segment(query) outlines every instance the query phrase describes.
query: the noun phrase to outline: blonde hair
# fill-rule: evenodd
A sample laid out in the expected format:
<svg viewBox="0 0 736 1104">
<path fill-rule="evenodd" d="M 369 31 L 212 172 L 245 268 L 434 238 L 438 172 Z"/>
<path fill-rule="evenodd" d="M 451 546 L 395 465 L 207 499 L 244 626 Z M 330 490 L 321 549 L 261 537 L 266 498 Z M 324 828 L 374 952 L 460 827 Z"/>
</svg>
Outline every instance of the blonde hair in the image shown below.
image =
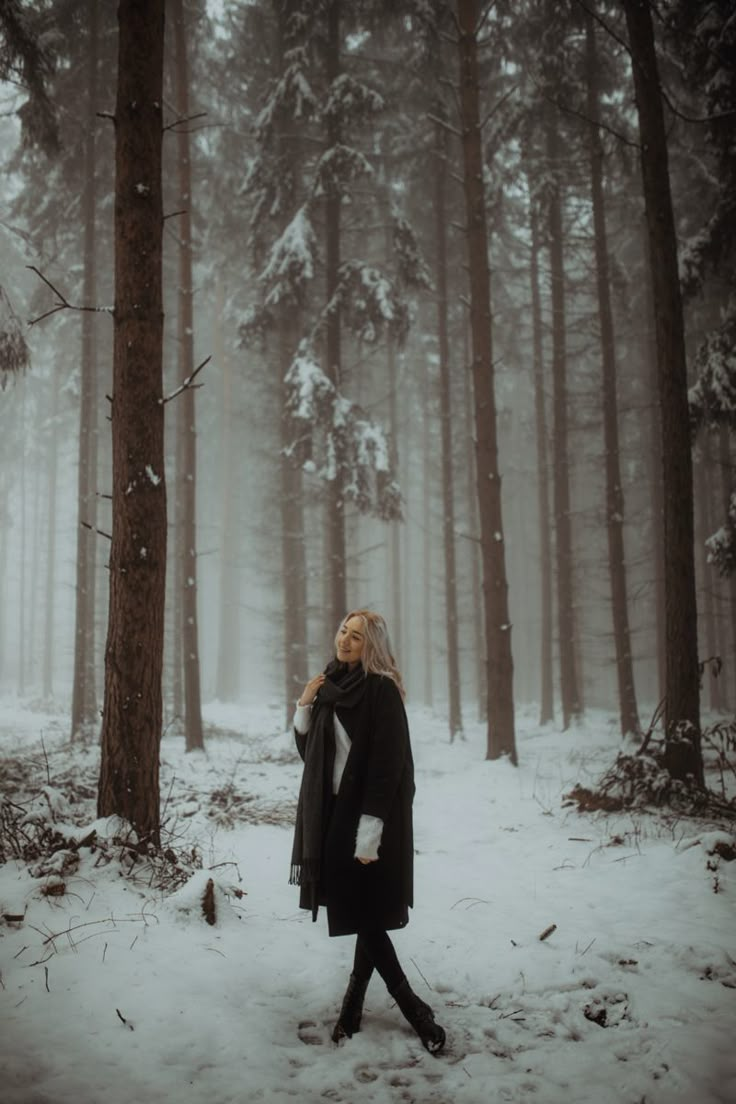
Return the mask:
<svg viewBox="0 0 736 1104">
<path fill-rule="evenodd" d="M 341 622 L 335 637 L 335 649 L 337 650 L 340 629 L 352 618 L 357 617 L 363 622 L 364 638 L 361 664 L 366 674 L 371 673 L 380 674 L 393 679 L 404 699 L 406 694 L 402 679 L 392 652 L 387 626 L 384 618 L 376 612 L 364 608 L 348 612 Z"/>
</svg>

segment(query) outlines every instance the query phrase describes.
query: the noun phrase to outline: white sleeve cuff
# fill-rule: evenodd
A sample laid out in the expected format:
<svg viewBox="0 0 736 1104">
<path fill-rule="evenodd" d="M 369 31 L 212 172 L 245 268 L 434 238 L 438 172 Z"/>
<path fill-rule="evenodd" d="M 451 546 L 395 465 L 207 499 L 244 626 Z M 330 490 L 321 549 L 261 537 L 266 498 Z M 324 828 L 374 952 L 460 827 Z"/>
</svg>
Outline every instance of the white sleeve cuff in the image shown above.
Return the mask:
<svg viewBox="0 0 736 1104">
<path fill-rule="evenodd" d="M 360 818 L 356 837 L 355 858 L 378 859 L 378 851 L 381 841 L 384 820 L 364 813 Z"/>
<path fill-rule="evenodd" d="M 294 727 L 300 735 L 306 735 L 309 729 L 311 714 L 311 705 L 301 705 L 297 703 L 294 718 Z"/>
</svg>

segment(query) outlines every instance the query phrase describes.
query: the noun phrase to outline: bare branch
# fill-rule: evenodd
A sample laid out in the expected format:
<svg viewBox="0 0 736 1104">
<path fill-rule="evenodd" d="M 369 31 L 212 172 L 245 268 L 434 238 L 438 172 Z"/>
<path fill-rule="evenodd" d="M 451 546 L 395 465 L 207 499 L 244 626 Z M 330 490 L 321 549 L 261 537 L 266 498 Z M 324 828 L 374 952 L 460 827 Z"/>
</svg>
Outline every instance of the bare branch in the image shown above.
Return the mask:
<svg viewBox="0 0 736 1104">
<path fill-rule="evenodd" d="M 32 326 L 38 322 L 62 310 L 67 309 L 82 312 L 105 313 L 112 314 L 114 309 L 107 307 L 102 307 L 82 305 L 73 305 L 67 299 L 42 273 L 36 266 L 28 265 L 27 268 L 36 273 L 43 282 L 47 285 L 57 298 L 58 301 L 55 306 L 36 318 L 29 320 L 28 325 Z"/>
<path fill-rule="evenodd" d="M 484 23 L 491 12 L 496 5 L 496 0 L 491 0 L 485 10 L 480 17 L 476 25 L 474 33 L 476 39 Z"/>
<path fill-rule="evenodd" d="M 176 217 L 183 214 L 187 213 L 187 209 L 181 209 L 170 213 L 163 216 L 163 220 L 164 222 L 168 219 Z"/>
<path fill-rule="evenodd" d="M 79 523 L 85 528 L 111 541 L 113 537 L 108 533 L 91 525 L 92 524 L 82 521 Z"/>
<path fill-rule="evenodd" d="M 449 132 L 462 139 L 462 132 L 441 118 L 431 113 L 427 113 L 427 118 Z"/>
<path fill-rule="evenodd" d="M 207 112 L 200 112 L 190 116 L 180 117 L 163 127 L 163 133 L 172 130 L 181 125 L 207 116 Z"/>
<path fill-rule="evenodd" d="M 201 384 L 194 384 L 193 382 L 198 373 L 211 361 L 211 355 L 199 364 L 199 365 L 184 381 L 181 385 L 168 395 L 160 400 L 161 404 L 166 404 L 173 399 L 186 390 L 191 389 L 196 389 L 202 386 Z"/>
<path fill-rule="evenodd" d="M 516 90 L 516 86 L 515 85 L 510 88 L 492 108 L 488 112 L 480 124 L 480 130 L 483 131 L 486 125 L 490 120 Z"/>
<path fill-rule="evenodd" d="M 607 132 L 627 146 L 639 150 L 641 147 L 639 143 L 629 138 L 608 125 L 599 120 L 593 120 L 583 112 L 564 104 L 559 100 L 542 92 L 543 97 L 553 104 L 562 112 L 581 119 L 587 123 Z"/>
<path fill-rule="evenodd" d="M 114 114 L 107 112 L 95 112 L 96 116 L 103 119 L 107 119 L 112 121 L 113 123 L 116 122 L 116 118 Z"/>
</svg>

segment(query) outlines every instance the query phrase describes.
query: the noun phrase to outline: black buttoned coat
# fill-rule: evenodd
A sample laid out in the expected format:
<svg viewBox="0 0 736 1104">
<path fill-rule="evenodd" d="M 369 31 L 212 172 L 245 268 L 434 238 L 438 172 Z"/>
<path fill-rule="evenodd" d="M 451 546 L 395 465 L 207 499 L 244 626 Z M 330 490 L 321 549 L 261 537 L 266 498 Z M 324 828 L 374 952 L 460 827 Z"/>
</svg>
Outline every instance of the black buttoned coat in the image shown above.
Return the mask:
<svg viewBox="0 0 736 1104">
<path fill-rule="evenodd" d="M 319 896 L 319 903 L 326 906 L 330 936 L 353 934 L 367 926 L 391 931 L 408 924 L 408 908 L 413 906 L 413 837 L 412 806 L 415 789 L 413 764 L 408 725 L 401 694 L 392 679 L 384 675 L 367 674 L 365 695 L 353 708 L 335 710 L 350 739 L 350 749 L 337 794 L 331 798 L 335 745 L 330 725 L 330 746 L 325 748 L 325 780 L 329 782 L 323 820 L 323 848 Z M 379 817 L 384 824 L 378 861 L 362 865 L 354 856 L 358 823 L 362 814 Z M 296 735 L 297 748 L 303 760 L 311 733 Z M 312 906 L 307 886 L 301 887 L 300 906 L 309 910 Z"/>
</svg>

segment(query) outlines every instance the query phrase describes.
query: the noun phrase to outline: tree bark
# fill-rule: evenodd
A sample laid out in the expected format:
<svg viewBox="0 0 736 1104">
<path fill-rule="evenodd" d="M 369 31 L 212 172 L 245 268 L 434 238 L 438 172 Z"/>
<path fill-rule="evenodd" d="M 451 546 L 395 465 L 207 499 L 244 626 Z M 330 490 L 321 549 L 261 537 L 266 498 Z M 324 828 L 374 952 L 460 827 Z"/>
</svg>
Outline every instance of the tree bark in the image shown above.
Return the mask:
<svg viewBox="0 0 736 1104">
<path fill-rule="evenodd" d="M 436 263 L 435 267 L 439 372 L 443 524 L 446 660 L 448 685 L 449 725 L 450 743 L 463 728 L 461 707 L 458 644 L 457 575 L 456 564 L 451 384 L 448 330 L 447 252 L 446 229 L 447 224 L 446 195 L 447 160 L 448 154 L 446 129 L 438 125 L 436 131 L 436 167 L 434 185 Z"/>
<path fill-rule="evenodd" d="M 116 141 L 115 220 L 115 284 L 112 417 L 113 463 L 112 541 L 110 555 L 110 598 L 105 664 L 105 694 L 102 733 L 102 755 L 98 800 L 98 816 L 117 815 L 131 823 L 140 840 L 159 844 L 159 754 L 162 718 L 161 688 L 166 558 L 166 494 L 163 441 L 162 350 L 163 328 L 161 256 L 163 225 L 161 175 L 164 0 L 120 0 L 118 11 L 119 35 L 118 80 L 115 114 Z"/>
<path fill-rule="evenodd" d="M 222 427 L 221 444 L 220 481 L 221 496 L 220 521 L 218 649 L 216 684 L 216 696 L 221 701 L 235 701 L 240 691 L 240 599 L 239 572 L 235 562 L 238 555 L 237 523 L 235 451 L 234 447 L 232 367 L 223 336 L 224 325 L 224 290 L 219 279 L 216 290 L 216 304 L 213 333 L 213 358 L 221 380 L 220 422 Z"/>
<path fill-rule="evenodd" d="M 565 303 L 565 275 L 563 250 L 562 199 L 559 178 L 560 167 L 559 138 L 553 106 L 546 105 L 546 147 L 550 179 L 548 199 L 548 220 L 552 313 L 553 437 L 553 494 L 556 542 L 555 547 L 557 575 L 557 616 L 560 672 L 560 701 L 564 730 L 582 713 L 578 686 L 573 584 L 573 560 L 570 507 L 568 437 L 566 324 Z"/>
<path fill-rule="evenodd" d="M 71 717 L 71 740 L 97 723 L 97 708 L 95 642 L 96 557 L 98 536 L 96 532 L 97 459 L 98 447 L 97 403 L 96 318 L 93 312 L 81 312 L 81 365 L 77 497 L 78 501 L 74 665 Z M 84 147 L 84 190 L 82 198 L 83 238 L 83 278 L 82 303 L 93 304 L 96 293 L 96 225 L 97 203 L 96 138 L 98 101 L 98 57 L 99 53 L 98 6 L 96 0 L 87 0 L 87 24 L 89 39 L 87 65 L 86 133 Z"/>
<path fill-rule="evenodd" d="M 327 485 L 326 510 L 326 560 L 328 576 L 326 582 L 327 612 L 326 638 L 331 641 L 347 609 L 345 522 L 343 480 L 338 461 L 332 478 Z M 326 189 L 325 204 L 325 248 L 326 298 L 330 301 L 338 286 L 341 252 L 341 211 L 342 199 L 339 187 L 332 185 Z M 327 32 L 325 50 L 325 68 L 328 85 L 332 84 L 341 74 L 340 49 L 340 0 L 332 0 L 327 11 Z M 330 311 L 325 328 L 325 373 L 337 389 L 341 383 L 341 318 L 339 309 Z M 327 149 L 334 148 L 341 140 L 339 120 L 333 114 L 326 122 Z"/>
<path fill-rule="evenodd" d="M 52 370 L 49 429 L 49 437 L 47 445 L 48 521 L 48 534 L 46 564 L 43 647 L 43 669 L 42 692 L 45 701 L 50 701 L 53 695 L 55 604 L 56 528 L 57 522 L 57 472 L 59 464 L 58 450 L 59 422 L 59 400 L 60 382 L 58 370 Z"/>
<path fill-rule="evenodd" d="M 651 15 L 648 0 L 624 0 L 640 132 L 640 157 L 649 241 L 656 329 L 658 381 L 661 411 L 663 487 L 664 495 L 664 575 L 666 610 L 666 670 L 665 727 L 668 744 L 667 765 L 676 778 L 689 773 L 702 783 L 703 773 L 700 739 L 699 688 L 693 530 L 693 487 L 684 327 L 678 270 L 676 237 L 670 187 L 667 143 Z"/>
<path fill-rule="evenodd" d="M 187 387 L 175 400 L 179 405 L 177 429 L 181 437 L 181 468 L 177 470 L 178 492 L 177 499 L 181 509 L 177 514 L 178 555 L 182 563 L 181 632 L 184 683 L 184 712 L 185 746 L 187 751 L 204 748 L 201 702 L 197 598 L 197 547 L 196 514 L 197 448 L 195 390 Z M 178 366 L 182 383 L 194 372 L 194 340 L 192 262 L 192 231 L 191 150 L 187 124 L 176 128 L 179 196 L 177 206 L 181 213 L 178 217 L 178 249 L 179 271 L 178 302 Z M 183 0 L 173 0 L 173 15 L 176 63 L 175 69 L 176 107 L 178 119 L 189 118 L 189 71 L 185 20 Z"/>
<path fill-rule="evenodd" d="M 615 343 L 609 279 L 609 259 L 603 184 L 603 149 L 599 126 L 599 66 L 592 13 L 585 10 L 587 100 L 588 128 L 598 307 L 601 345 L 602 387 L 602 404 L 605 457 L 606 513 L 609 567 L 621 734 L 639 736 L 640 729 L 632 660 L 623 528 L 625 514 L 620 462 Z"/>
<path fill-rule="evenodd" d="M 487 652 L 487 758 L 494 759 L 507 754 L 513 764 L 517 764 L 513 691 L 513 667 L 502 515 L 501 484 L 498 462 L 489 265 L 481 140 L 476 28 L 478 23 L 478 6 L 476 0 L 458 0 L 460 93 L 467 250 L 469 275 L 476 442 L 475 447 L 483 573 L 484 612 Z"/>
<path fill-rule="evenodd" d="M 719 649 L 715 615 L 715 573 L 708 559 L 707 538 L 712 534 L 709 488 L 710 465 L 708 459 L 710 448 L 709 436 L 705 434 L 701 443 L 701 455 L 695 465 L 694 473 L 697 503 L 699 507 L 695 514 L 696 520 L 697 544 L 700 562 L 700 587 L 701 599 L 698 603 L 702 616 L 701 625 L 705 641 L 705 651 L 706 659 L 713 660 L 718 656 Z M 709 664 L 704 667 L 703 678 L 709 689 L 709 704 L 712 711 L 721 711 L 721 674 Z"/>
<path fill-rule="evenodd" d="M 533 345 L 535 425 L 536 429 L 538 497 L 538 517 L 540 552 L 540 585 L 541 607 L 540 652 L 541 695 L 539 724 L 543 725 L 554 721 L 553 660 L 553 607 L 551 526 L 549 495 L 548 437 L 545 396 L 539 263 L 540 244 L 537 208 L 533 196 L 530 201 L 530 222 L 531 244 L 530 268 Z"/>
</svg>

